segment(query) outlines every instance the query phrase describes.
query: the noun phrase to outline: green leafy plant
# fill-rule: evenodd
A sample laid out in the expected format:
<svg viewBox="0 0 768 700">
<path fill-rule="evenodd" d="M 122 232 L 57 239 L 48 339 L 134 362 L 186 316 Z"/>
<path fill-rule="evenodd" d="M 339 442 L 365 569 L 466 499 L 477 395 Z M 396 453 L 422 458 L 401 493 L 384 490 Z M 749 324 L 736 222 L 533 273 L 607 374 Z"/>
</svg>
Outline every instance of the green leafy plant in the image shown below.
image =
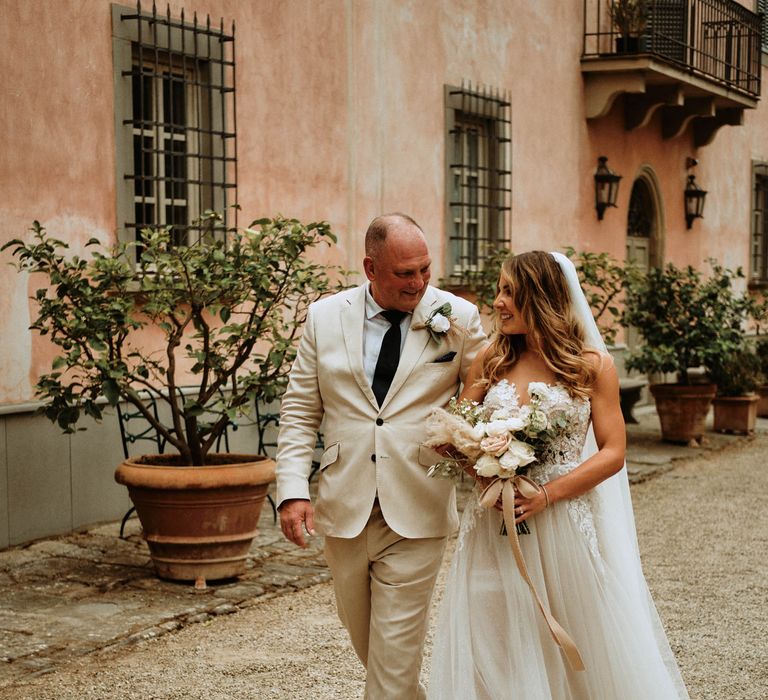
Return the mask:
<svg viewBox="0 0 768 700">
<path fill-rule="evenodd" d="M 607 345 L 614 345 L 618 331 L 621 326 L 622 314 L 621 306 L 623 293 L 626 286 L 640 274 L 633 264 L 623 264 L 605 252 L 597 253 L 585 251 L 578 252 L 571 246 L 565 248 L 565 254 L 574 262 L 581 285 L 601 334 Z"/>
<path fill-rule="evenodd" d="M 765 384 L 768 380 L 768 336 L 763 336 L 756 341 L 755 346 L 755 353 L 759 361 L 760 377 L 760 383 Z"/>
<path fill-rule="evenodd" d="M 501 265 L 513 252 L 507 248 L 497 248 L 492 246 L 487 248 L 481 269 L 463 271 L 460 275 L 445 279 L 440 279 L 439 283 L 444 286 L 459 287 L 470 294 L 475 296 L 475 302 L 480 312 L 489 314 L 493 312 L 493 305 L 497 292 L 497 286 Z"/>
<path fill-rule="evenodd" d="M 607 0 L 608 12 L 612 23 L 619 34 L 623 37 L 636 37 L 641 35 L 645 30 L 647 26 L 649 16 L 647 0 Z"/>
<path fill-rule="evenodd" d="M 180 456 L 179 464 L 202 465 L 230 421 L 251 410 L 256 400 L 268 402 L 282 395 L 295 354 L 298 336 L 310 303 L 340 285 L 332 283 L 328 268 L 310 260 L 306 253 L 319 245 L 332 245 L 336 239 L 326 222 L 303 224 L 297 220 L 280 217 L 254 221 L 247 229 L 230 231 L 224 241 L 204 232 L 195 244 L 177 247 L 171 243 L 169 230 L 144 230 L 137 244 L 122 244 L 105 251 L 96 239 L 90 239 L 91 257 L 67 256 L 67 244 L 48 235 L 38 222 L 34 222 L 32 241 L 12 240 L 2 247 L 11 250 L 19 270 L 42 275 L 46 282 L 34 295 L 39 311 L 31 327 L 60 348 L 50 372 L 41 376 L 35 390 L 44 403 L 44 413 L 66 432 L 73 432 L 81 414 L 102 419 L 101 395 L 113 406 L 122 400 L 132 404 Z M 147 391 L 165 403 L 169 420 L 159 420 L 145 405 L 141 391 Z M 158 344 L 145 331 L 159 329 L 162 339 Z M 211 223 L 218 215 L 209 212 L 203 223 Z M 194 388 L 182 390 L 182 385 L 191 381 Z M 130 263 L 135 248 L 137 263 Z"/>
<path fill-rule="evenodd" d="M 715 359 L 711 364 L 709 370 L 710 379 L 717 385 L 717 395 L 728 397 L 741 396 L 754 392 L 761 383 L 761 362 L 752 344 L 745 342 L 740 346 L 729 353 Z"/>
<path fill-rule="evenodd" d="M 749 317 L 750 299 L 746 293 L 736 294 L 733 288 L 733 281 L 744 276 L 742 270 L 731 271 L 710 260 L 712 274 L 706 279 L 702 273 L 691 266 L 680 268 L 671 263 L 662 268 L 652 268 L 644 275 L 638 276 L 627 288 L 623 324 L 635 326 L 644 341 L 643 345 L 628 356 L 626 363 L 627 369 L 647 373 L 676 373 L 680 384 L 690 384 L 689 369 L 702 366 L 709 370 L 743 346 L 745 320 Z"/>
</svg>

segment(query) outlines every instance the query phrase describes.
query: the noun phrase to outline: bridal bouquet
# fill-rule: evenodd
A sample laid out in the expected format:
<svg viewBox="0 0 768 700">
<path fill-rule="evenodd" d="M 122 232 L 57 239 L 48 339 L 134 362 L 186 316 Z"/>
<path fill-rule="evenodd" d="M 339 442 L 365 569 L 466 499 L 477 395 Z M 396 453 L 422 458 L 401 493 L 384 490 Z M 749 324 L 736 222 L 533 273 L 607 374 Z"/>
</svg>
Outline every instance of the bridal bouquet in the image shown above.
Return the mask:
<svg viewBox="0 0 768 700">
<path fill-rule="evenodd" d="M 428 439 L 425 444 L 432 447 L 450 443 L 461 455 L 442 459 L 429 468 L 428 477 L 458 478 L 468 464 L 473 467 L 478 476 L 505 479 L 526 473 L 530 467 L 542 454 L 550 442 L 568 428 L 568 419 L 564 410 L 549 410 L 556 402 L 553 388 L 542 382 L 532 382 L 528 388 L 530 403 L 521 406 L 517 401 L 507 401 L 502 404 L 493 402 L 480 404 L 466 399 L 459 401 L 453 398 L 446 409 L 434 408 L 427 420 Z M 518 528 L 520 532 L 527 532 L 527 527 Z"/>
</svg>

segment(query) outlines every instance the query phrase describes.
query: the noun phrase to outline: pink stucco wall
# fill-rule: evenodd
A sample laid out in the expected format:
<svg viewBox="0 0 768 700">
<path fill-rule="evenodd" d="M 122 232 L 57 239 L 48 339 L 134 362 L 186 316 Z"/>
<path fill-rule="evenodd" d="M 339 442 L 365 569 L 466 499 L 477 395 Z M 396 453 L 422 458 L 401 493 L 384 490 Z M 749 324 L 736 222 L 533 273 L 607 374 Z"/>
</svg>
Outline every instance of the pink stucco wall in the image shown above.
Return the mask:
<svg viewBox="0 0 768 700">
<path fill-rule="evenodd" d="M 329 219 L 341 240 L 332 260 L 360 270 L 362 233 L 372 216 L 391 209 L 409 212 L 424 226 L 434 253 L 436 277 L 442 275 L 444 244 L 444 84 L 479 83 L 512 93 L 512 179 L 511 245 L 514 250 L 573 246 L 625 256 L 627 207 L 633 179 L 644 168 L 654 171 L 664 209 L 663 259 L 699 265 L 710 255 L 731 266 L 748 264 L 750 221 L 750 159 L 768 159 L 768 112 L 764 105 L 747 114 L 744 127 L 723 127 L 711 145 L 695 150 L 689 133 L 665 142 L 661 137 L 658 113 L 648 126 L 631 132 L 624 131 L 620 99 L 606 118 L 586 121 L 580 61 L 582 46 L 582 3 L 557 0 L 273 0 L 245 1 L 173 0 L 171 13 L 209 12 L 237 25 L 237 104 L 240 223 L 277 212 L 301 219 Z M 114 108 L 110 3 L 106 0 L 0 0 L 0 65 L 4 79 L 0 104 L 0 240 L 23 236 L 33 218 L 77 247 L 92 236 L 111 241 L 115 230 Z M 50 360 L 50 350 L 27 330 L 32 312 L 27 298 L 37 284 L 2 266 L 0 278 L 0 405 L 30 400 L 35 376 Z M 600 223 L 595 217 L 593 175 L 598 155 L 608 155 L 610 167 L 623 175 L 618 204 Z M 697 181 L 709 192 L 705 218 L 686 231 L 682 203 L 687 155 L 698 158 Z"/>
</svg>

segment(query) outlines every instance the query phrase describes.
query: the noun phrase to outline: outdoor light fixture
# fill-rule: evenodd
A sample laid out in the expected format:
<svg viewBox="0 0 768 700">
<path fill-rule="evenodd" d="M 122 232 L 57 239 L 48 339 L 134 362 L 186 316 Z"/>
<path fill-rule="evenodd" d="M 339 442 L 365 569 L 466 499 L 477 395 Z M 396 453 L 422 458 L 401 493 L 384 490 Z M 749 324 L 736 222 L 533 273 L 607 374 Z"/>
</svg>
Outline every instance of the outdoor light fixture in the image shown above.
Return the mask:
<svg viewBox="0 0 768 700">
<path fill-rule="evenodd" d="M 601 155 L 598 159 L 598 167 L 594 174 L 595 188 L 595 204 L 598 220 L 602 220 L 606 208 L 611 207 L 616 207 L 616 201 L 618 192 L 619 182 L 622 176 L 615 173 L 607 167 L 607 157 Z"/>
<path fill-rule="evenodd" d="M 696 218 L 703 218 L 703 211 L 707 192 L 697 185 L 695 181 L 695 175 L 689 174 L 687 177 L 687 184 L 684 191 L 685 211 L 687 229 L 691 229 L 693 222 Z M 697 160 L 689 157 L 686 161 L 686 167 L 690 169 L 699 163 Z"/>
</svg>

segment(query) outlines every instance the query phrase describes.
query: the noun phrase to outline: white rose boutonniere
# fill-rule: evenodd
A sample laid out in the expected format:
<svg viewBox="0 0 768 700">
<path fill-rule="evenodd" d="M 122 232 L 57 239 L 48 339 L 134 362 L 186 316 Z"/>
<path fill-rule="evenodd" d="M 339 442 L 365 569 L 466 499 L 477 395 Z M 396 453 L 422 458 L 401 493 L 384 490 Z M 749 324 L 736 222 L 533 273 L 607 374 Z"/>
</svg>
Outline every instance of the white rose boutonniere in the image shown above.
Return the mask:
<svg viewBox="0 0 768 700">
<path fill-rule="evenodd" d="M 453 323 L 454 318 L 450 316 L 452 308 L 450 303 L 445 303 L 433 311 L 423 324 L 413 327 L 417 330 L 423 328 L 427 329 L 433 341 L 439 344 L 442 336 L 451 331 L 454 327 Z"/>
</svg>

